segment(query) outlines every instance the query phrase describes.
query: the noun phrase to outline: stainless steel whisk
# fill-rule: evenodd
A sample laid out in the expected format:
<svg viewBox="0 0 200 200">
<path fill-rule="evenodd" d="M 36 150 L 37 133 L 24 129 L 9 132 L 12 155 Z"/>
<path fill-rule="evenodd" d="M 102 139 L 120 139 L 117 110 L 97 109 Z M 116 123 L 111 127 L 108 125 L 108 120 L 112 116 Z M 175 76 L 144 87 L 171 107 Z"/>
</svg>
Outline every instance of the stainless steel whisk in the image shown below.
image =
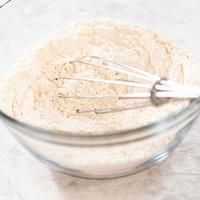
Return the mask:
<svg viewBox="0 0 200 200">
<path fill-rule="evenodd" d="M 141 81 L 124 80 L 120 79 L 114 80 L 103 79 L 93 78 L 71 77 L 57 77 L 56 80 L 70 80 L 83 81 L 96 82 L 110 84 L 128 86 L 142 88 L 148 90 L 145 92 L 139 92 L 124 94 L 115 94 L 88 96 L 77 96 L 79 95 L 71 96 L 65 96 L 61 94 L 58 96 L 61 98 L 80 98 L 95 99 L 107 98 L 130 99 L 144 99 L 149 98 L 152 104 L 156 106 L 162 105 L 167 102 L 171 99 L 177 99 L 175 100 L 186 99 L 191 100 L 200 98 L 200 90 L 196 87 L 182 84 L 175 81 L 164 78 L 158 76 L 134 67 L 122 64 L 117 63 L 113 61 L 99 57 L 91 56 L 90 61 L 78 60 L 71 61 L 70 63 L 73 64 L 77 63 L 87 65 L 89 66 L 102 68 L 124 74 L 135 78 Z M 78 110 L 79 113 L 84 112 L 90 112 L 103 113 L 121 111 L 125 110 L 134 109 L 134 105 L 129 107 L 114 107 L 98 109 L 83 111 Z M 98 64 L 99 60 L 104 64 Z"/>
</svg>

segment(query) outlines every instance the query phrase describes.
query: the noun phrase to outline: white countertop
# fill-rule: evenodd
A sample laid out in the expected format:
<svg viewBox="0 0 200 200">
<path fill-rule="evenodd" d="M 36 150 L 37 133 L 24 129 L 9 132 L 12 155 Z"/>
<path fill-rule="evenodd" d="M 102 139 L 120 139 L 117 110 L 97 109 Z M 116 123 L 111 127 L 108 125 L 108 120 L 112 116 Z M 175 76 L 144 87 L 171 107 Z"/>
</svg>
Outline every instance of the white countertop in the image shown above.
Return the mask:
<svg viewBox="0 0 200 200">
<path fill-rule="evenodd" d="M 171 157 L 157 166 L 138 174 L 118 179 L 104 180 L 87 180 L 71 177 L 51 170 L 36 160 L 17 143 L 13 137 L 4 127 L 0 126 L 0 200 L 84 200 L 134 200 L 166 200 L 170 199 L 177 200 L 196 200 L 200 199 L 200 195 L 199 191 L 200 185 L 200 136 L 199 131 L 200 125 L 200 118 L 195 124 L 189 134 L 184 141 L 175 151 Z"/>
</svg>

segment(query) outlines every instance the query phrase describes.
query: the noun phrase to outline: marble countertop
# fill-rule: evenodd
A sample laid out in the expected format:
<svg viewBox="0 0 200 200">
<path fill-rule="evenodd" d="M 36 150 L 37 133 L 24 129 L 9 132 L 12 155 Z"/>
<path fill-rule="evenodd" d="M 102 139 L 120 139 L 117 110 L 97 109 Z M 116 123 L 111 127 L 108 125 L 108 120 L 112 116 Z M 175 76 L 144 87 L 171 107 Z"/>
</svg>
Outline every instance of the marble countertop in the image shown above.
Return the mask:
<svg viewBox="0 0 200 200">
<path fill-rule="evenodd" d="M 196 200 L 200 199 L 200 135 L 199 131 L 200 127 L 200 118 L 195 124 L 189 134 L 184 141 L 175 151 L 172 156 L 160 164 L 150 169 L 138 174 L 118 179 L 103 180 L 99 181 L 95 180 L 88 180 L 71 177 L 51 170 L 36 160 L 16 142 L 13 136 L 0 124 L 0 200 L 92 200 L 171 200 Z M 173 36 L 177 37 L 181 41 L 185 41 L 185 45 L 193 54 L 195 58 L 199 58 L 199 46 L 195 44 L 200 43 L 200 29 L 193 25 L 196 21 L 197 11 L 193 14 L 194 10 L 199 7 L 199 1 L 195 0 L 187 1 L 188 0 L 150 1 L 147 5 L 145 1 L 137 0 L 138 5 L 130 9 L 136 9 L 134 16 L 139 18 L 142 23 L 150 24 L 153 27 L 161 27 L 164 32 L 168 35 L 173 32 Z M 182 5 L 181 9 L 187 14 L 188 20 L 186 21 L 177 10 L 180 11 L 179 7 L 180 1 Z M 151 18 L 145 13 L 139 12 L 145 5 L 151 13 Z M 157 11 L 159 12 L 161 17 L 165 23 L 157 18 Z M 165 8 L 170 1 L 174 6 L 169 5 L 170 9 Z M 115 9 L 121 9 L 120 5 L 115 4 Z M 27 0 L 26 10 L 30 11 Z M 155 5 L 159 9 L 154 11 Z M 3 47 L 0 52 L 4 52 Z M 10 58 L 6 60 L 11 60 L 14 58 Z M 108 0 L 101 0 L 106 2 Z M 123 9 L 121 12 L 125 12 Z"/>
<path fill-rule="evenodd" d="M 200 185 L 200 136 L 199 132 L 200 126 L 200 118 L 194 125 L 191 131 L 182 144 L 178 147 L 170 158 L 158 165 L 153 167 L 150 169 L 138 174 L 118 179 L 102 180 L 87 180 L 71 177 L 51 170 L 36 160 L 18 144 L 10 133 L 1 125 L 0 129 L 0 200 L 70 200 L 123 200 L 121 199 L 131 200 L 135 199 L 140 200 L 166 200 L 170 199 L 177 200 L 195 200 L 200 199 L 200 195 L 199 191 Z"/>
</svg>

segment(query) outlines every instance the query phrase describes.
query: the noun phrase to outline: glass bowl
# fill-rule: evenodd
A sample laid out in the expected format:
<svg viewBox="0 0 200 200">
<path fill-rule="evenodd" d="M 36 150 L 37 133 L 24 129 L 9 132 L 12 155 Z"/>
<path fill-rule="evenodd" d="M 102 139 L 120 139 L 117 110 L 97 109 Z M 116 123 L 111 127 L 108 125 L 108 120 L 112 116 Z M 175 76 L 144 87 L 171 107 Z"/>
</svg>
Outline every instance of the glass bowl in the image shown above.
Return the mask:
<svg viewBox="0 0 200 200">
<path fill-rule="evenodd" d="M 17 120 L 9 116 L 1 110 L 0 115 L 1 119 L 8 129 L 23 146 L 34 156 L 48 166 L 52 168 L 70 175 L 87 178 L 113 178 L 127 175 L 141 171 L 165 159 L 173 151 L 186 135 L 199 114 L 199 109 L 200 105 L 198 101 L 192 101 L 188 106 L 177 112 L 145 126 L 134 129 L 113 132 L 108 135 L 95 135 L 95 133 L 91 136 L 75 135 L 68 132 L 60 133 L 44 129 L 44 127 L 35 127 Z M 41 0 L 36 1 L 30 0 L 16 0 L 3 3 L 0 9 L 0 22 L 1 26 L 0 37 L 0 71 L 2 76 L 9 71 L 12 71 L 12 65 L 22 53 L 26 49 L 33 43 L 51 33 L 65 27 L 78 19 L 89 18 L 108 18 L 120 20 L 135 24 L 151 27 L 169 37 L 183 43 L 193 54 L 196 60 L 198 60 L 198 49 L 196 44 L 200 42 L 198 23 L 196 20 L 200 17 L 200 4 L 196 1 L 191 2 L 170 0 L 166 1 L 155 0 L 151 1 L 147 0 L 95 0 L 89 0 L 85 1 L 77 0 L 70 1 L 60 0 L 55 1 Z"/>
</svg>

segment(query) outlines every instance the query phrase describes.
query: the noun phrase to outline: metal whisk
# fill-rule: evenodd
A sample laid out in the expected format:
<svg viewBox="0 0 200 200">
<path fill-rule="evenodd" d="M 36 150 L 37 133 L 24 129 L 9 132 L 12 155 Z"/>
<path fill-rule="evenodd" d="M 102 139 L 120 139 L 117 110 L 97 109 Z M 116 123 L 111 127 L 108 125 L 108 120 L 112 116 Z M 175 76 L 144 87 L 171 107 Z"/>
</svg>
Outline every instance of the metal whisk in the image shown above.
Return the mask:
<svg viewBox="0 0 200 200">
<path fill-rule="evenodd" d="M 83 81 L 96 82 L 110 84 L 126 86 L 142 88 L 148 90 L 145 92 L 139 92 L 124 94 L 110 94 L 106 95 L 86 96 L 77 96 L 79 95 L 71 96 L 65 96 L 61 94 L 58 96 L 61 98 L 75 98 L 100 99 L 107 98 L 130 99 L 144 99 L 149 98 L 152 104 L 156 106 L 162 105 L 167 102 L 171 99 L 177 99 L 175 100 L 186 99 L 191 100 L 200 98 L 200 90 L 196 87 L 182 84 L 175 81 L 160 77 L 156 75 L 149 73 L 137 68 L 130 66 L 122 64 L 117 63 L 110 60 L 94 56 L 90 56 L 90 61 L 80 60 L 74 60 L 69 63 L 73 64 L 77 63 L 87 65 L 93 67 L 97 67 L 128 75 L 137 79 L 137 81 L 117 79 L 117 80 L 100 79 L 96 78 L 69 77 L 57 77 L 56 80 L 70 80 Z M 79 113 L 84 112 L 90 112 L 103 113 L 121 111 L 125 110 L 134 109 L 134 106 L 128 107 L 114 107 L 81 111 L 78 110 Z M 103 64 L 99 64 L 100 60 Z"/>
</svg>

